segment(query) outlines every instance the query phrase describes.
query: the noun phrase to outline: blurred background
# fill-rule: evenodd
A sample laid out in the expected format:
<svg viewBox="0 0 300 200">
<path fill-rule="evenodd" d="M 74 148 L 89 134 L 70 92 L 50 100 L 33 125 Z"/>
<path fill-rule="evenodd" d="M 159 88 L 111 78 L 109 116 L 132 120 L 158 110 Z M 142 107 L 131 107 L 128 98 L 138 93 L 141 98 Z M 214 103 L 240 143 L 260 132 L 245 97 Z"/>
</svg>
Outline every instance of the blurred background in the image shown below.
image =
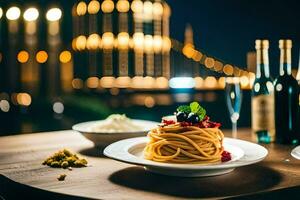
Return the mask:
<svg viewBox="0 0 300 200">
<path fill-rule="evenodd" d="M 125 113 L 130 117 L 158 121 L 165 115 L 172 114 L 178 105 L 198 101 L 206 108 L 213 121 L 221 122 L 224 128 L 230 128 L 230 121 L 224 96 L 225 76 L 240 76 L 243 90 L 243 102 L 238 127 L 250 127 L 250 99 L 256 64 L 254 41 L 259 38 L 270 39 L 270 69 L 273 77 L 277 75 L 279 70 L 279 58 L 278 39 L 288 38 L 293 40 L 293 73 L 296 77 L 298 64 L 300 26 L 299 2 L 295 0 L 251 1 L 239 1 L 235 0 L 221 1 L 212 0 L 208 1 L 188 0 L 184 1 L 142 0 L 95 0 L 77 1 L 31 0 L 21 1 L 0 1 L 0 135 L 8 135 L 35 132 L 69 129 L 76 123 L 91 120 L 103 119 L 113 113 Z"/>
</svg>

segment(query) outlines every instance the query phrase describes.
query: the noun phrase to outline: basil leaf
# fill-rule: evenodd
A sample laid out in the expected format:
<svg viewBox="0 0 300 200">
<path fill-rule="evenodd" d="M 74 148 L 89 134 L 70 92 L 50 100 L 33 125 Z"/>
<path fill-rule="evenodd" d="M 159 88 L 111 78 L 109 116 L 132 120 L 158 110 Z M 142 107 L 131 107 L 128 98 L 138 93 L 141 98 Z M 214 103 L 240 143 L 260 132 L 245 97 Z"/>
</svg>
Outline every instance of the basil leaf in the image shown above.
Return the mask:
<svg viewBox="0 0 300 200">
<path fill-rule="evenodd" d="M 194 113 L 199 116 L 201 122 L 203 120 L 206 115 L 206 111 L 203 107 L 202 108 L 198 102 L 192 102 L 190 105 L 191 112 Z"/>
<path fill-rule="evenodd" d="M 189 104 L 191 105 L 190 106 L 191 112 L 196 113 L 197 113 L 200 108 L 200 106 L 198 102 L 193 102 Z"/>
<path fill-rule="evenodd" d="M 190 113 L 191 111 L 191 110 L 190 106 L 184 105 L 180 106 L 177 108 L 178 113 L 179 112 L 181 112 Z"/>
<path fill-rule="evenodd" d="M 201 122 L 205 117 L 206 115 L 206 110 L 202 107 L 200 105 L 200 109 L 197 113 L 198 117 L 199 116 Z"/>
</svg>

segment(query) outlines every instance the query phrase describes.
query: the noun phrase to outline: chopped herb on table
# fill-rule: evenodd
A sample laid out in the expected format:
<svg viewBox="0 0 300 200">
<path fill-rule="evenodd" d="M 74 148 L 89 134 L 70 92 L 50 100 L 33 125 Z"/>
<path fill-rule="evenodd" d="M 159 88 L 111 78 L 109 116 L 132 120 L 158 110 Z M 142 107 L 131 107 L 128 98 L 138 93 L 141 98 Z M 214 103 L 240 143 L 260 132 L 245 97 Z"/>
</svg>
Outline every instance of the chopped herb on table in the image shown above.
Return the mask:
<svg viewBox="0 0 300 200">
<path fill-rule="evenodd" d="M 47 165 L 54 168 L 64 168 L 64 169 L 72 167 L 86 167 L 88 163 L 86 159 L 82 159 L 77 156 L 77 155 L 72 153 L 68 150 L 66 149 L 64 149 L 60 151 L 49 157 L 41 164 L 46 165 Z"/>
<path fill-rule="evenodd" d="M 58 181 L 64 181 L 67 175 L 66 174 L 61 174 L 58 178 L 57 177 Z"/>
</svg>

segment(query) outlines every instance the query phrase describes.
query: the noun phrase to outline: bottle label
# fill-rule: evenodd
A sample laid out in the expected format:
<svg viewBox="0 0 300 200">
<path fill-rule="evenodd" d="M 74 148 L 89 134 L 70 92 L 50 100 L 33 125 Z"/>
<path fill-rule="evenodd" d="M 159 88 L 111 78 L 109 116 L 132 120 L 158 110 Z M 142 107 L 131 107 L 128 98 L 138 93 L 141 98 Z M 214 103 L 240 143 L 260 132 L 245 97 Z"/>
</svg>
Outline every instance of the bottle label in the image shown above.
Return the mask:
<svg viewBox="0 0 300 200">
<path fill-rule="evenodd" d="M 274 96 L 275 95 L 272 94 L 268 95 L 260 95 L 252 97 L 252 127 L 253 131 L 273 131 L 275 127 L 274 108 Z"/>
</svg>

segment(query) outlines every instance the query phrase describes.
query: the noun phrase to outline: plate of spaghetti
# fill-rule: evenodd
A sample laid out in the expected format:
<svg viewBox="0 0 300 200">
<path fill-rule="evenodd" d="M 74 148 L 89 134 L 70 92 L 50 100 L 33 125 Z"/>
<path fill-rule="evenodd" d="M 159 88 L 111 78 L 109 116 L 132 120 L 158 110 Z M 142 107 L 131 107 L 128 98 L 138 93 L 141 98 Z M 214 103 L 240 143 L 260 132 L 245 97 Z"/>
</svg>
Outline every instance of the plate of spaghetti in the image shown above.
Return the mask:
<svg viewBox="0 0 300 200">
<path fill-rule="evenodd" d="M 180 106 L 177 110 L 174 116 L 169 116 L 162 119 L 162 123 L 156 128 L 149 131 L 147 137 L 141 137 L 128 139 L 119 141 L 110 145 L 104 150 L 104 154 L 108 157 L 127 163 L 144 166 L 145 169 L 155 173 L 174 176 L 191 177 L 212 176 L 224 174 L 231 172 L 237 167 L 248 165 L 261 161 L 267 156 L 268 152 L 265 148 L 257 144 L 237 139 L 226 138 L 220 128 L 221 123 L 212 122 L 206 114 L 206 110 L 200 106 L 196 101 L 187 106 Z"/>
</svg>

